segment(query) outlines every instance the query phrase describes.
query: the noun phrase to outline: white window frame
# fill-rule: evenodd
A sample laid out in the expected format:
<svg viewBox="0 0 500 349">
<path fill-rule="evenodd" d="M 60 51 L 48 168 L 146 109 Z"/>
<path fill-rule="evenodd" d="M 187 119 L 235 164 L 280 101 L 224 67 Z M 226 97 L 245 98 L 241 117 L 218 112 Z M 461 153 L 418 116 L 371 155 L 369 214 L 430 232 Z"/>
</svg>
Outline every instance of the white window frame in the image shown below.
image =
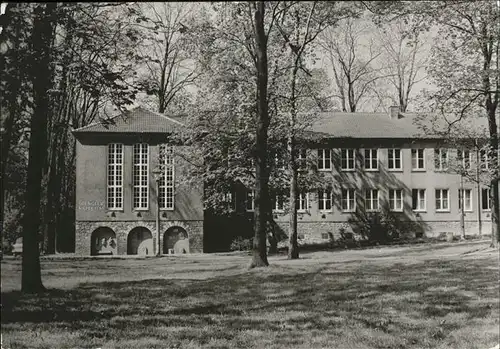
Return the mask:
<svg viewBox="0 0 500 349">
<path fill-rule="evenodd" d="M 425 212 L 426 210 L 427 197 L 427 193 L 426 189 L 420 188 L 413 188 L 412 191 L 412 210 L 415 212 Z M 414 199 L 414 195 L 415 191 L 417 193 L 416 202 L 416 207 L 413 206 L 415 198 Z M 421 204 L 421 203 L 423 200 L 423 208 Z M 424 193 L 423 194 L 423 195 L 420 194 Z"/>
<path fill-rule="evenodd" d="M 331 169 L 331 161 L 332 157 L 331 156 L 332 153 L 331 149 L 327 148 L 319 148 L 321 149 L 317 149 L 318 157 L 318 170 L 323 171 L 330 171 Z"/>
<path fill-rule="evenodd" d="M 299 149 L 297 153 L 297 161 L 298 165 L 297 167 L 299 171 L 303 171 L 307 169 L 307 150 L 305 149 Z"/>
<path fill-rule="evenodd" d="M 459 205 L 459 210 L 463 209 L 462 208 L 462 197 L 463 193 L 470 193 L 464 197 L 464 212 L 473 212 L 473 208 L 472 189 L 468 188 L 458 189 L 459 197 L 459 201 L 458 199 Z M 467 203 L 467 196 L 469 201 L 468 206 Z"/>
<path fill-rule="evenodd" d="M 399 188 L 395 188 L 397 189 L 389 189 L 389 210 L 392 212 L 403 212 L 404 210 L 404 190 Z M 398 201 L 400 202 L 400 206 L 397 205 Z M 396 195 L 399 193 L 401 195 Z M 391 202 L 392 204 L 392 209 L 391 206 Z"/>
<path fill-rule="evenodd" d="M 368 212 L 378 212 L 380 209 L 380 192 L 378 189 L 374 189 L 370 188 L 371 189 L 365 189 L 365 210 Z M 376 203 L 377 208 L 374 208 L 374 203 Z M 376 197 L 374 197 L 374 192 L 376 192 Z"/>
<path fill-rule="evenodd" d="M 472 159 L 472 153 L 470 150 L 466 149 L 457 149 L 457 155 L 459 162 L 460 160 L 461 165 L 464 170 L 468 170 L 471 169 Z M 465 156 L 466 153 L 468 153 L 468 156 Z"/>
<path fill-rule="evenodd" d="M 255 190 L 248 190 L 247 188 L 246 195 L 245 204 L 245 208 L 247 212 L 253 212 L 255 209 Z M 249 200 L 251 204 L 249 207 Z"/>
<path fill-rule="evenodd" d="M 133 168 L 132 179 L 133 189 L 132 202 L 132 206 L 135 211 L 147 211 L 149 208 L 149 145 L 146 143 L 136 143 L 133 147 L 133 159 L 132 164 Z M 139 163 L 136 163 L 136 155 L 138 149 L 139 151 Z M 138 198 L 138 207 L 136 204 L 136 198 Z M 136 170 L 138 170 L 138 176 L 136 176 Z M 146 184 L 142 184 L 145 179 Z M 138 178 L 138 183 L 135 182 Z M 143 150 L 145 147 L 145 153 Z"/>
<path fill-rule="evenodd" d="M 278 212 L 284 212 L 285 208 L 285 206 L 286 196 L 282 194 L 278 194 L 274 195 L 274 204 L 273 211 Z M 281 206 L 280 204 L 281 202 Z"/>
<path fill-rule="evenodd" d="M 108 143 L 107 162 L 107 176 L 106 180 L 107 190 L 106 189 L 107 196 L 106 201 L 108 210 L 117 211 L 123 210 L 123 178 L 124 146 L 120 143 Z"/>
<path fill-rule="evenodd" d="M 224 200 L 225 203 L 227 208 L 232 211 L 236 211 L 236 192 L 232 191 L 230 191 L 225 193 Z"/>
<path fill-rule="evenodd" d="M 309 204 L 309 197 L 308 193 L 301 192 L 298 194 L 297 201 L 297 211 L 300 212 L 305 212 L 308 210 Z"/>
<path fill-rule="evenodd" d="M 341 151 L 341 170 L 344 171 L 354 171 L 356 166 L 356 153 L 355 149 L 351 148 L 342 148 Z"/>
<path fill-rule="evenodd" d="M 426 167 L 425 160 L 425 148 L 412 148 L 411 151 L 412 167 L 412 171 L 425 171 Z M 420 162 L 422 162 L 422 166 L 420 166 Z"/>
<path fill-rule="evenodd" d="M 163 168 L 163 172 L 161 176 L 158 184 L 159 196 L 159 200 L 160 210 L 170 211 L 174 210 L 175 206 L 175 160 L 174 155 L 173 146 L 165 144 L 161 144 L 159 148 L 160 156 L 160 164 Z"/>
<path fill-rule="evenodd" d="M 491 211 L 491 204 L 492 206 L 491 197 L 491 189 L 489 188 L 482 188 L 481 191 L 481 207 L 482 211 Z M 486 192 L 488 198 L 486 202 L 488 206 L 485 209 L 484 205 L 485 201 L 484 200 L 484 193 Z"/>
<path fill-rule="evenodd" d="M 439 189 L 435 189 L 435 200 L 436 212 L 450 212 L 450 190 L 447 188 L 437 188 Z M 446 198 L 447 208 L 443 208 L 444 199 Z M 445 190 L 447 194 L 445 198 L 444 198 L 443 193 Z M 438 202 L 440 203 L 438 206 Z M 440 206 L 439 208 L 437 207 Z"/>
<path fill-rule="evenodd" d="M 490 162 L 489 149 L 481 149 L 479 153 L 479 159 L 480 169 L 485 170 L 489 170 L 490 166 Z"/>
<path fill-rule="evenodd" d="M 402 149 L 400 148 L 389 148 L 388 151 L 388 170 L 391 171 L 402 171 L 403 169 Z M 398 159 L 399 158 L 399 167 L 395 167 Z M 396 157 L 396 153 L 398 153 L 399 157 Z"/>
<path fill-rule="evenodd" d="M 319 190 L 318 193 L 318 210 L 321 212 L 331 212 L 333 208 L 333 194 L 331 190 Z"/>
<path fill-rule="evenodd" d="M 435 171 L 444 171 L 448 170 L 449 166 L 449 149 L 447 148 L 435 148 L 434 153 L 434 161 Z"/>
<path fill-rule="evenodd" d="M 356 210 L 356 194 L 355 189 L 351 188 L 343 188 L 341 191 L 341 206 L 342 212 L 355 212 Z"/>
<path fill-rule="evenodd" d="M 368 149 L 364 149 L 364 167 L 365 171 L 378 171 L 379 169 L 378 162 L 379 164 L 379 149 L 375 148 L 372 148 Z M 375 167 L 373 167 L 374 162 L 375 163 Z M 368 164 L 369 166 L 366 165 Z"/>
</svg>

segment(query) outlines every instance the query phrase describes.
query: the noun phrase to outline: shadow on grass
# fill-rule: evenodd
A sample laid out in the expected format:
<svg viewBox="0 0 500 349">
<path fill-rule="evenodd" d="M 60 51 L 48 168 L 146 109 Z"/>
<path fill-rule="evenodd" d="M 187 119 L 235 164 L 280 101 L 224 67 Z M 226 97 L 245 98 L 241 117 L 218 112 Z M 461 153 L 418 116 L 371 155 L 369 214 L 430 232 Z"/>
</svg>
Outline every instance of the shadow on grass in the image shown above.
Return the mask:
<svg viewBox="0 0 500 349">
<path fill-rule="evenodd" d="M 432 346 L 445 339 L 450 332 L 467 326 L 467 321 L 488 318 L 492 321 L 498 317 L 498 287 L 496 275 L 482 265 L 485 261 L 467 260 L 450 261 L 433 261 L 408 265 L 403 264 L 375 265 L 345 264 L 343 269 L 336 269 L 334 265 L 324 265 L 311 272 L 300 272 L 290 269 L 278 272 L 270 270 L 261 273 L 251 272 L 203 280 L 174 280 L 154 279 L 138 281 L 87 283 L 69 291 L 51 290 L 37 298 L 16 292 L 2 293 L 2 323 L 4 338 L 17 331 L 28 331 L 40 326 L 47 326 L 61 335 L 77 332 L 80 343 L 105 340 L 122 341 L 132 340 L 145 333 L 160 340 L 168 335 L 170 343 L 184 344 L 191 340 L 202 346 L 216 339 L 236 348 L 244 331 L 277 336 L 284 333 L 289 334 L 278 341 L 283 347 L 306 344 L 304 337 L 312 329 L 322 331 L 331 340 L 342 340 L 351 330 L 359 331 L 359 340 L 369 344 L 374 331 L 380 331 L 392 338 L 386 347 L 411 347 Z M 190 328 L 187 332 L 176 331 L 179 328 Z"/>
</svg>

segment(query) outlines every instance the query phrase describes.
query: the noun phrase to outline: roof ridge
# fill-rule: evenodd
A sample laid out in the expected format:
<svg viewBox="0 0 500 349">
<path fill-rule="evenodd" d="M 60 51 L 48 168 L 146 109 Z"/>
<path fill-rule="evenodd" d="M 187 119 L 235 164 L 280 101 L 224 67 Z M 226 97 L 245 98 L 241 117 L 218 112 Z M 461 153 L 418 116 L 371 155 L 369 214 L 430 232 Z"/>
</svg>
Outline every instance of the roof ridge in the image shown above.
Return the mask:
<svg viewBox="0 0 500 349">
<path fill-rule="evenodd" d="M 79 131 L 83 130 L 92 126 L 97 126 L 95 125 L 104 124 L 100 121 L 95 121 L 87 125 L 79 127 L 79 128 L 71 130 L 74 131 Z M 107 120 L 112 120 L 123 114 L 121 112 L 117 114 L 106 119 Z M 130 110 L 135 109 L 139 107 L 135 107 Z"/>
<path fill-rule="evenodd" d="M 164 118 L 168 120 L 176 123 L 180 125 L 185 126 L 185 124 L 179 121 L 169 117 L 165 115 L 158 112 L 152 111 L 144 107 L 140 106 L 139 106 L 136 108 L 140 108 L 146 111 L 156 115 Z"/>
</svg>

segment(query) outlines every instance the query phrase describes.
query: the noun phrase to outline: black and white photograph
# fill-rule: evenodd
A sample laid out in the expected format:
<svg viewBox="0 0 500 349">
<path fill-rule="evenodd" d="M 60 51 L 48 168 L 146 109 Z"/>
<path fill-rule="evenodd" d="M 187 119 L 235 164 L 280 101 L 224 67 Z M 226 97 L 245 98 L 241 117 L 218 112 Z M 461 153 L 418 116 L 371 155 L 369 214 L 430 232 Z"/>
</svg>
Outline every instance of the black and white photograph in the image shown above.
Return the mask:
<svg viewBox="0 0 500 349">
<path fill-rule="evenodd" d="M 374 1 L 62 2 L 0 2 L 1 276 L 1 349 L 216 349 L 500 349 L 500 0 Z"/>
</svg>

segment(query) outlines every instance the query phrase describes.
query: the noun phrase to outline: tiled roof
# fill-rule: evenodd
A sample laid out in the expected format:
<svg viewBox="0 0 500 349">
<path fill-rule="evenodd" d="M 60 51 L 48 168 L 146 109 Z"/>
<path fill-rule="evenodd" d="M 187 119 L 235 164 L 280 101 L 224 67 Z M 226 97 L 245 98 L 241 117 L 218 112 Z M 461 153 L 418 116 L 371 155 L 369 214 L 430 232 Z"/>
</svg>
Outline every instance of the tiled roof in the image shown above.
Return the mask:
<svg viewBox="0 0 500 349">
<path fill-rule="evenodd" d="M 307 130 L 319 136 L 330 138 L 442 138 L 437 132 L 432 134 L 426 133 L 420 125 L 426 123 L 428 127 L 432 123 L 436 129 L 442 132 L 446 132 L 448 124 L 441 119 L 429 119 L 423 118 L 424 114 L 408 113 L 401 114 L 399 118 L 391 118 L 388 113 L 371 113 L 357 112 L 353 113 L 341 112 L 325 112 L 319 114 Z M 468 130 L 472 130 L 481 133 L 487 130 L 487 122 L 486 118 L 475 118 L 474 120 L 462 121 L 460 124 Z"/>
<path fill-rule="evenodd" d="M 84 133 L 168 133 L 185 125 L 182 122 L 159 113 L 153 112 L 139 106 L 106 120 L 102 120 L 74 130 L 72 131 L 77 134 Z"/>
</svg>

